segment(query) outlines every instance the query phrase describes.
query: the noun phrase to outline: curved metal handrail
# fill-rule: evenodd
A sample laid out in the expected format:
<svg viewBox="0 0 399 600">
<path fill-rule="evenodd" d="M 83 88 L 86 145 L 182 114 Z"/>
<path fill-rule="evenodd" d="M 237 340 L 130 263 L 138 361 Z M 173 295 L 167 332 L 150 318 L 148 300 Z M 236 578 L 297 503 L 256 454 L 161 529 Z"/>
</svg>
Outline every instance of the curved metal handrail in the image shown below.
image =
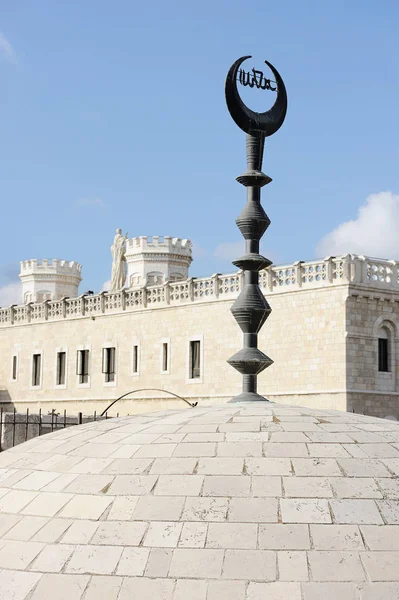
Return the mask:
<svg viewBox="0 0 399 600">
<path fill-rule="evenodd" d="M 191 403 L 186 399 L 174 393 L 169 391 L 156 388 L 142 388 L 134 390 L 128 392 L 116 399 L 101 413 L 101 417 L 105 415 L 108 411 L 115 403 L 129 395 L 137 392 L 146 391 L 155 391 L 167 393 L 177 398 L 182 400 L 188 404 L 192 409 L 198 405 L 198 402 Z"/>
</svg>

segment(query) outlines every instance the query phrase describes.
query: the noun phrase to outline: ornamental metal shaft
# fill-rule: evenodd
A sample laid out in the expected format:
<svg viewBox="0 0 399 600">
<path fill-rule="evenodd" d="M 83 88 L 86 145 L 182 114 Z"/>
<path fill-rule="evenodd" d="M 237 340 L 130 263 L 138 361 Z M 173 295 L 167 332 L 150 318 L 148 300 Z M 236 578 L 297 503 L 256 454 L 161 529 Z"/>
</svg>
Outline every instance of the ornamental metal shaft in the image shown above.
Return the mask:
<svg viewBox="0 0 399 600">
<path fill-rule="evenodd" d="M 287 100 L 284 83 L 276 69 L 269 63 L 265 61 L 272 71 L 276 79 L 277 89 L 277 100 L 270 110 L 264 113 L 256 113 L 247 108 L 239 96 L 236 83 L 238 70 L 241 64 L 247 57 L 242 57 L 233 64 L 228 74 L 226 82 L 226 100 L 229 111 L 237 125 L 247 133 L 246 139 L 247 171 L 237 178 L 238 182 L 247 188 L 247 201 L 236 222 L 245 240 L 245 254 L 232 263 L 244 271 L 244 285 L 231 310 L 243 333 L 243 348 L 227 361 L 243 375 L 243 391 L 231 401 L 241 401 L 266 400 L 257 391 L 257 375 L 274 362 L 258 348 L 258 333 L 272 310 L 259 287 L 259 271 L 271 265 L 271 261 L 259 254 L 259 242 L 271 222 L 261 204 L 261 188 L 271 182 L 271 178 L 262 172 L 262 166 L 265 138 L 276 132 L 284 120 L 287 106 Z M 264 81 L 262 72 L 254 70 L 253 86 L 263 89 L 271 89 L 262 86 Z M 249 80 L 240 75 L 240 82 Z"/>
</svg>

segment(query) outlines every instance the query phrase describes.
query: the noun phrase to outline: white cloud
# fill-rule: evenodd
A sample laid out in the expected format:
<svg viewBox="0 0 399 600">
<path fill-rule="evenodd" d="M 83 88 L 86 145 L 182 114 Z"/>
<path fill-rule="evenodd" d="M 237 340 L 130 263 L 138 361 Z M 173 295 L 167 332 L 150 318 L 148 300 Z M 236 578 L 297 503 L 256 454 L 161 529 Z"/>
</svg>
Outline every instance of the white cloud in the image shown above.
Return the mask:
<svg viewBox="0 0 399 600">
<path fill-rule="evenodd" d="M 20 282 L 13 282 L 8 284 L 7 284 L 0 288 L 0 307 L 7 307 L 13 304 L 22 304 L 22 286 Z"/>
<path fill-rule="evenodd" d="M 96 207 L 103 208 L 105 207 L 105 203 L 102 199 L 97 197 L 98 198 L 81 198 L 76 201 L 76 205 L 79 207 Z"/>
<path fill-rule="evenodd" d="M 232 262 L 231 261 L 236 259 L 243 255 L 245 250 L 244 240 L 236 242 L 227 242 L 219 244 L 214 251 L 214 256 L 217 258 L 228 261 Z"/>
<path fill-rule="evenodd" d="M 16 58 L 15 53 L 12 46 L 8 40 L 5 35 L 0 32 L 0 53 L 10 62 L 14 63 L 16 62 Z"/>
<path fill-rule="evenodd" d="M 111 280 L 108 280 L 104 282 L 102 287 L 101 289 L 102 293 L 104 290 L 105 292 L 109 291 L 111 284 Z"/>
<path fill-rule="evenodd" d="M 193 243 L 192 248 L 193 260 L 206 256 L 207 253 L 205 249 L 195 243 Z"/>
<path fill-rule="evenodd" d="M 399 195 L 388 191 L 370 195 L 359 209 L 356 219 L 344 222 L 321 239 L 316 248 L 317 256 L 333 256 L 350 253 L 357 254 L 363 254 L 375 257 L 391 259 L 399 259 Z"/>
</svg>

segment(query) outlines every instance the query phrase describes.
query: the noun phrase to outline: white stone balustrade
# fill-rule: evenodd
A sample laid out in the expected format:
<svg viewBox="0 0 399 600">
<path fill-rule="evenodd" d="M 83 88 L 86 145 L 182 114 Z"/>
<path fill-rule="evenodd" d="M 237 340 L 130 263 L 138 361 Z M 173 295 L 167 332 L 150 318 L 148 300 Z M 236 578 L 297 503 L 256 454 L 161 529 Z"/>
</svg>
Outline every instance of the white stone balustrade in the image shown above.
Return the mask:
<svg viewBox="0 0 399 600">
<path fill-rule="evenodd" d="M 158 286 L 149 286 L 138 289 L 126 289 L 116 292 L 105 292 L 95 295 L 85 295 L 74 298 L 64 298 L 60 300 L 0 308 L 0 327 L 52 320 L 68 319 L 100 314 L 176 305 L 230 299 L 235 299 L 242 287 L 242 271 L 231 274 L 216 274 L 208 278 L 190 278 L 184 281 L 168 282 Z M 349 284 L 388 290 L 399 290 L 399 262 L 349 254 L 338 257 L 330 257 L 320 260 L 304 262 L 298 261 L 290 265 L 272 266 L 260 273 L 260 286 L 264 291 L 265 295 L 298 291 L 302 288 L 314 288 Z"/>
</svg>

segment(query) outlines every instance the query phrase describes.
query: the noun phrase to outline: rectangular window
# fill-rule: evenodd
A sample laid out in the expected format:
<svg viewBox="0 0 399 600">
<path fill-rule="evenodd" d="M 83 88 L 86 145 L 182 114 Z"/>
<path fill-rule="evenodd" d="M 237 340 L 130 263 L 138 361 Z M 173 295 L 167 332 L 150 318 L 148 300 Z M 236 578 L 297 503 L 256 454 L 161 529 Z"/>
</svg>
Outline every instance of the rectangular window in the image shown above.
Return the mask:
<svg viewBox="0 0 399 600">
<path fill-rule="evenodd" d="M 381 372 L 389 372 L 389 355 L 388 338 L 378 338 L 378 370 Z"/>
<path fill-rule="evenodd" d="M 65 385 L 66 379 L 66 352 L 58 352 L 57 355 L 57 364 L 56 381 L 56 385 Z"/>
<path fill-rule="evenodd" d="M 77 353 L 77 368 L 78 382 L 81 384 L 88 383 L 89 379 L 89 350 L 79 350 Z"/>
<path fill-rule="evenodd" d="M 33 356 L 32 369 L 32 386 L 40 386 L 41 372 L 41 354 L 34 354 Z"/>
<path fill-rule="evenodd" d="M 168 349 L 169 344 L 167 342 L 163 342 L 165 343 L 162 343 L 162 372 L 167 372 L 169 369 L 169 347 Z"/>
<path fill-rule="evenodd" d="M 190 341 L 190 370 L 189 375 L 190 379 L 200 378 L 200 366 L 201 368 L 200 359 L 200 354 L 201 348 L 199 339 L 194 341 Z"/>
<path fill-rule="evenodd" d="M 133 348 L 132 366 L 132 370 L 134 374 L 138 373 L 139 361 L 139 349 L 138 345 L 134 345 Z"/>
<path fill-rule="evenodd" d="M 105 382 L 111 382 L 115 381 L 115 347 L 109 347 L 107 348 L 103 348 L 102 367 L 102 371 L 105 375 Z"/>
<path fill-rule="evenodd" d="M 17 357 L 15 354 L 12 359 L 12 379 L 13 381 L 17 380 Z"/>
</svg>

